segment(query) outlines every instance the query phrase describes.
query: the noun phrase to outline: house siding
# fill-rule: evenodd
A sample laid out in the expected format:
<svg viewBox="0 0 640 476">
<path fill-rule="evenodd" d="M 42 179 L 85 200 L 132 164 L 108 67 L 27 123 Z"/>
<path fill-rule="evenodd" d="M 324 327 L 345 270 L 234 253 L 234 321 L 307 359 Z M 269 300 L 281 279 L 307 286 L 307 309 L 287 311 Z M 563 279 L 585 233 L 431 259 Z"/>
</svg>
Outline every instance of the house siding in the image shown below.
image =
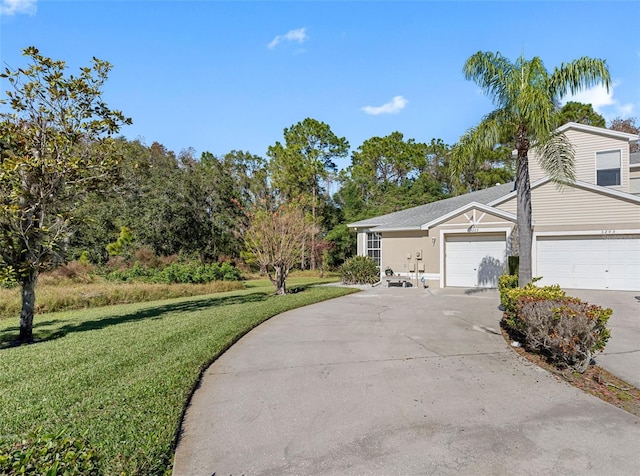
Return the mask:
<svg viewBox="0 0 640 476">
<path fill-rule="evenodd" d="M 623 140 L 578 130 L 569 129 L 564 133 L 572 144 L 575 152 L 575 171 L 577 180 L 593 184 L 596 184 L 596 152 L 615 150 L 621 150 L 621 186 L 607 187 L 615 190 L 628 192 L 629 188 L 629 145 L 628 141 Z M 532 149 L 529 154 L 529 170 L 531 182 L 534 182 L 548 175 L 543 170 L 538 162 L 535 149 Z"/>
<path fill-rule="evenodd" d="M 418 273 L 423 275 L 431 265 L 432 260 L 437 260 L 437 253 L 433 254 L 427 248 L 427 241 L 431 248 L 428 231 L 405 231 L 403 232 L 382 232 L 382 260 L 381 271 L 383 272 L 388 267 L 392 269 L 394 273 L 405 276 L 411 274 L 415 276 L 415 273 L 418 268 L 418 264 L 422 263 L 425 267 L 425 271 Z M 421 260 L 416 260 L 415 254 L 419 249 L 423 256 Z"/>
<path fill-rule="evenodd" d="M 495 208 L 497 208 L 506 212 L 511 213 L 515 215 L 517 215 L 517 202 L 516 197 L 514 197 L 509 200 L 496 206 Z"/>
<path fill-rule="evenodd" d="M 566 227 L 578 226 L 585 227 L 588 223 L 590 228 L 601 228 L 605 226 L 619 226 L 624 225 L 630 228 L 640 228 L 640 214 L 638 204 L 592 191 L 566 185 L 560 192 L 552 182 L 548 182 L 532 190 L 532 216 L 535 230 L 550 226 L 560 231 Z M 508 201 L 496 207 L 515 214 L 516 200 L 514 196 Z"/>
</svg>

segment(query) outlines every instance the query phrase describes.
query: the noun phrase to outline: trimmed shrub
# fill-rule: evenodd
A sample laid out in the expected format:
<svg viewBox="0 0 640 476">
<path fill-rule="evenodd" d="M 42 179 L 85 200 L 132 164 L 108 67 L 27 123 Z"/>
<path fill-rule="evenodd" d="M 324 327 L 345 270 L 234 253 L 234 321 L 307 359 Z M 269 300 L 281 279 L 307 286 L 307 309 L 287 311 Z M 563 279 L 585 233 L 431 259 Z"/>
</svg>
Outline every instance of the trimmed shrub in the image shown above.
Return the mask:
<svg viewBox="0 0 640 476">
<path fill-rule="evenodd" d="M 499 291 L 501 304 L 504 306 L 507 299 L 506 292 L 510 290 L 518 287 L 518 275 L 509 274 L 505 274 L 498 277 L 498 289 Z"/>
<path fill-rule="evenodd" d="M 505 310 L 509 307 L 509 312 L 513 312 L 515 303 L 511 299 L 508 294 L 509 290 L 518 289 L 518 275 L 506 274 L 498 277 L 498 288 L 502 305 Z M 529 285 L 524 289 L 539 289 L 534 284 L 543 277 L 534 277 Z"/>
<path fill-rule="evenodd" d="M 526 348 L 547 355 L 552 362 L 562 367 L 570 367 L 581 373 L 586 370 L 594 353 L 604 348 L 610 336 L 610 331 L 606 328 L 606 324 L 612 313 L 611 309 L 593 305 L 571 297 L 548 298 L 529 294 L 522 294 L 517 300 L 515 314 L 513 320 L 518 330 L 523 334 Z"/>
<path fill-rule="evenodd" d="M 513 256 L 508 256 L 508 273 L 511 275 L 516 275 L 517 277 L 519 270 L 519 258 L 518 254 Z"/>
<path fill-rule="evenodd" d="M 374 284 L 380 280 L 380 272 L 375 262 L 369 256 L 354 256 L 354 257 L 347 259 L 340 269 L 341 271 L 342 282 L 345 284 Z"/>
<path fill-rule="evenodd" d="M 500 291 L 502 304 L 505 313 L 504 320 L 509 328 L 517 332 L 522 332 L 522 323 L 518 318 L 518 312 L 517 307 L 518 303 L 521 298 L 544 300 L 551 300 L 563 298 L 567 294 L 561 289 L 559 285 L 554 285 L 542 287 L 536 287 L 534 283 L 530 283 L 523 288 L 514 287 L 510 289 L 506 288 Z"/>
<path fill-rule="evenodd" d="M 65 435 L 66 431 L 62 430 L 54 434 L 44 433 L 41 429 L 31 433 L 19 443 L 11 444 L 7 442 L 0 444 L 0 473 L 4 475 L 19 475 L 23 474 L 46 475 L 100 475 L 100 454 L 82 438 L 71 438 Z"/>
</svg>

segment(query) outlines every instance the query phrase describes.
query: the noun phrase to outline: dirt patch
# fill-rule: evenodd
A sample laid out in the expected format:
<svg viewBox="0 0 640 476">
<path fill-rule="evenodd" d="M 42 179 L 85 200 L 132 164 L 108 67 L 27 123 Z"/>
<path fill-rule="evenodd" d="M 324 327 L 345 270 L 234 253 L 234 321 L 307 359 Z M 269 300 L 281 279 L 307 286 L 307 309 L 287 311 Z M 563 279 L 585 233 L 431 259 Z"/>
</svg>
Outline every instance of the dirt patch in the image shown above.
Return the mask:
<svg viewBox="0 0 640 476">
<path fill-rule="evenodd" d="M 511 347 L 513 340 L 506 329 L 502 326 L 502 335 L 513 350 L 523 357 L 568 383 L 640 418 L 640 389 L 622 380 L 601 367 L 591 364 L 583 374 L 567 369 L 560 369 L 548 361 L 545 356 L 527 351 L 524 347 Z"/>
</svg>

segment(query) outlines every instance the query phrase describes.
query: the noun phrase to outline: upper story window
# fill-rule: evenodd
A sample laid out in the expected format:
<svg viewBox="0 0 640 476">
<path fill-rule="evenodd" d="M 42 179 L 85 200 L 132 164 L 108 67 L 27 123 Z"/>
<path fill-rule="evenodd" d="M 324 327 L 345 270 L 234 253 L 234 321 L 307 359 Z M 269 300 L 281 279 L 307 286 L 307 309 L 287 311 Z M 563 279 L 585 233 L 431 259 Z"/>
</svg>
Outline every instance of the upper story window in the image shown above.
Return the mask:
<svg viewBox="0 0 640 476">
<path fill-rule="evenodd" d="M 367 233 L 367 254 L 379 267 L 381 262 L 381 233 Z"/>
<path fill-rule="evenodd" d="M 621 185 L 621 154 L 620 150 L 612 150 L 614 151 L 596 152 L 596 184 L 602 186 L 617 186 Z"/>
</svg>

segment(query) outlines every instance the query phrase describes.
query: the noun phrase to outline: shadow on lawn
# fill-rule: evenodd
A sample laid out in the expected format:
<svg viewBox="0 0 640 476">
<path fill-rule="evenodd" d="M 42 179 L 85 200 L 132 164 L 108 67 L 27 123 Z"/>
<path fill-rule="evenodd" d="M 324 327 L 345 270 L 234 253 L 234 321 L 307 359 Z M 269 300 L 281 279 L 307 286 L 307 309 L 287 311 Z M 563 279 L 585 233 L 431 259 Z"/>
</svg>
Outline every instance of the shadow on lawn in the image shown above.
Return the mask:
<svg viewBox="0 0 640 476">
<path fill-rule="evenodd" d="M 34 323 L 34 341 L 26 344 L 18 341 L 19 326 L 12 326 L 0 332 L 0 350 L 6 348 L 22 345 L 29 345 L 61 338 L 70 333 L 98 330 L 115 325 L 147 319 L 159 319 L 170 313 L 188 313 L 215 307 L 227 306 L 264 301 L 273 294 L 264 292 L 257 292 L 239 296 L 214 297 L 184 302 L 158 305 L 127 314 L 115 315 L 80 322 L 68 320 L 51 320 Z M 47 330 L 46 326 L 56 325 L 60 327 Z M 60 323 L 68 323 L 60 326 Z"/>
</svg>

